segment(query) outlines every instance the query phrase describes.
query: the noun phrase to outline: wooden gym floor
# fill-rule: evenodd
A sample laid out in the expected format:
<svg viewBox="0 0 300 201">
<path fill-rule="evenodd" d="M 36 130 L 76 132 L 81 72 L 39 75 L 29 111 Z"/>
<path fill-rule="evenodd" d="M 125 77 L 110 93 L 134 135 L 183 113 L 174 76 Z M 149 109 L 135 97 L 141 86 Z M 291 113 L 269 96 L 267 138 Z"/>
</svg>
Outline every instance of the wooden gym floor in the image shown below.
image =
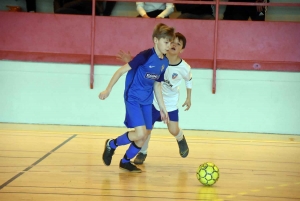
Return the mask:
<svg viewBox="0 0 300 201">
<path fill-rule="evenodd" d="M 189 157 L 183 159 L 179 156 L 176 140 L 164 129 L 154 129 L 150 143 L 148 157 L 145 164 L 141 166 L 143 173 L 130 173 L 120 170 L 118 166 L 127 146 L 118 148 L 113 158 L 111 166 L 103 166 L 102 157 L 104 143 L 107 138 L 114 138 L 127 130 L 123 128 L 67 126 L 7 124 L 1 123 L 0 128 L 0 201 L 39 200 L 87 201 L 102 200 L 115 201 L 120 200 L 124 201 L 185 200 L 202 200 L 223 201 L 227 200 L 250 201 L 289 201 L 300 200 L 300 135 L 286 135 L 197 131 L 184 131 L 190 150 Z M 205 187 L 197 181 L 195 173 L 199 165 L 204 162 L 213 162 L 220 168 L 220 179 L 213 187 Z"/>
</svg>

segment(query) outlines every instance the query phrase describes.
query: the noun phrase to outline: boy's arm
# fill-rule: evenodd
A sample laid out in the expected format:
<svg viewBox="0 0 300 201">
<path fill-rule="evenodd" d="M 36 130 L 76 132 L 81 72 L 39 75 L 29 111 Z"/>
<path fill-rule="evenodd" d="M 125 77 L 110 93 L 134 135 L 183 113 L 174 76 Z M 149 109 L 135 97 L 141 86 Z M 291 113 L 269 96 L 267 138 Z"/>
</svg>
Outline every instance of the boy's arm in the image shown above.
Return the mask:
<svg viewBox="0 0 300 201">
<path fill-rule="evenodd" d="M 156 18 L 163 18 L 167 17 L 172 13 L 174 12 L 174 4 L 172 3 L 166 3 L 166 9 L 157 16 Z"/>
<path fill-rule="evenodd" d="M 137 11 L 141 17 L 145 18 L 149 18 L 149 17 L 146 12 L 144 8 L 144 2 L 136 2 L 137 10 Z"/>
<path fill-rule="evenodd" d="M 118 69 L 114 74 L 105 90 L 103 91 L 99 94 L 99 98 L 102 100 L 106 99 L 109 95 L 112 89 L 115 84 L 124 73 L 128 72 L 131 68 L 128 63 Z"/>
<path fill-rule="evenodd" d="M 163 99 L 161 87 L 161 82 L 155 82 L 154 85 L 154 93 L 156 97 L 160 110 L 161 117 L 163 122 L 166 123 L 170 122 L 169 121 L 168 113 L 165 106 Z"/>
<path fill-rule="evenodd" d="M 191 93 L 192 89 L 190 88 L 186 88 L 187 90 L 187 97 L 185 102 L 182 106 L 182 107 L 186 106 L 185 111 L 189 110 L 189 109 L 191 106 Z"/>
<path fill-rule="evenodd" d="M 181 106 L 184 107 L 186 106 L 185 111 L 189 110 L 191 106 L 191 99 L 192 83 L 192 78 L 191 67 L 187 64 L 185 69 L 186 69 L 185 73 L 186 72 L 183 76 L 183 78 L 184 78 L 187 91 L 187 97 L 185 103 Z"/>
</svg>

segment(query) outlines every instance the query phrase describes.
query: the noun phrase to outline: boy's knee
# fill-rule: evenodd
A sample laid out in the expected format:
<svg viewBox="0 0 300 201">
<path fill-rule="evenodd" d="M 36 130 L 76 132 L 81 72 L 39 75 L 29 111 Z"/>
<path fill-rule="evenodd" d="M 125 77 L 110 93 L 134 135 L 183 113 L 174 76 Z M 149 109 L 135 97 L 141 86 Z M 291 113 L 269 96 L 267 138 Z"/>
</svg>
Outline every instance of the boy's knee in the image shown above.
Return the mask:
<svg viewBox="0 0 300 201">
<path fill-rule="evenodd" d="M 138 147 L 142 147 L 145 142 L 146 142 L 148 135 L 146 133 L 142 134 L 142 133 L 138 135 L 138 140 L 135 141 L 135 143 Z"/>
<path fill-rule="evenodd" d="M 142 140 L 145 142 L 147 139 L 149 134 L 147 132 L 146 135 L 143 136 Z"/>
<path fill-rule="evenodd" d="M 137 140 L 142 140 L 143 141 L 147 139 L 147 135 L 146 131 L 141 131 L 143 132 L 136 132 L 137 136 Z"/>
<path fill-rule="evenodd" d="M 169 128 L 169 132 L 174 136 L 176 136 L 180 131 L 180 129 L 176 127 L 177 128 Z"/>
</svg>

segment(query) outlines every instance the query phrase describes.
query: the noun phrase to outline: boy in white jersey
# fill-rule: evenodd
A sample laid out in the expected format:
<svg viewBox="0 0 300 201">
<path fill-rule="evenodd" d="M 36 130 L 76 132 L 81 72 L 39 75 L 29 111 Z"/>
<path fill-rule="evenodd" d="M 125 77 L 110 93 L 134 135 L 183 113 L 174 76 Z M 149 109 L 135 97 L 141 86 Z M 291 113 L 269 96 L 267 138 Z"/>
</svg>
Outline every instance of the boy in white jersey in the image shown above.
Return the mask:
<svg viewBox="0 0 300 201">
<path fill-rule="evenodd" d="M 170 133 L 175 137 L 178 143 L 180 156 L 184 158 L 188 156 L 189 150 L 187 143 L 182 131 L 179 126 L 178 121 L 179 121 L 178 114 L 179 88 L 180 83 L 185 79 L 187 91 L 187 97 L 185 103 L 181 106 L 186 107 L 185 111 L 189 110 L 191 103 L 191 91 L 192 85 L 191 78 L 192 80 L 191 67 L 179 56 L 183 51 L 186 44 L 186 38 L 182 34 L 177 32 L 175 35 L 175 39 L 172 44 L 170 49 L 166 55 L 169 60 L 169 66 L 166 71 L 164 77 L 164 81 L 162 84 L 162 92 L 165 105 L 168 112 L 170 121 L 167 125 Z M 135 164 L 143 164 L 146 158 L 147 154 L 148 145 L 150 138 L 149 134 L 148 137 L 134 161 Z M 156 99 L 154 99 L 153 104 L 152 114 L 152 118 L 153 126 L 156 121 L 161 121 L 158 103 Z M 131 59 L 130 53 L 120 52 L 117 58 L 126 62 Z"/>
</svg>

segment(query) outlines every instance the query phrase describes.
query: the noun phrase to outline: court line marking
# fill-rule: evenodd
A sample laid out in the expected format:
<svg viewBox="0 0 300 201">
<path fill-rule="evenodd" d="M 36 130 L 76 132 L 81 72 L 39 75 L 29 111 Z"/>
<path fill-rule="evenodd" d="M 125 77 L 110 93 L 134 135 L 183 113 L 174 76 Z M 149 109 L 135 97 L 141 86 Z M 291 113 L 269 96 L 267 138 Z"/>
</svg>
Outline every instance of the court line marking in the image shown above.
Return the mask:
<svg viewBox="0 0 300 201">
<path fill-rule="evenodd" d="M 16 175 L 7 181 L 3 183 L 0 187 L 0 190 L 9 184 L 22 175 L 26 172 L 28 171 L 39 163 L 50 155 L 58 149 L 64 145 L 78 135 L 75 134 L 74 135 L 70 137 L 66 140 L 57 146 L 49 152 L 35 162 L 31 165 L 24 169 L 24 170 L 20 172 Z"/>
</svg>

